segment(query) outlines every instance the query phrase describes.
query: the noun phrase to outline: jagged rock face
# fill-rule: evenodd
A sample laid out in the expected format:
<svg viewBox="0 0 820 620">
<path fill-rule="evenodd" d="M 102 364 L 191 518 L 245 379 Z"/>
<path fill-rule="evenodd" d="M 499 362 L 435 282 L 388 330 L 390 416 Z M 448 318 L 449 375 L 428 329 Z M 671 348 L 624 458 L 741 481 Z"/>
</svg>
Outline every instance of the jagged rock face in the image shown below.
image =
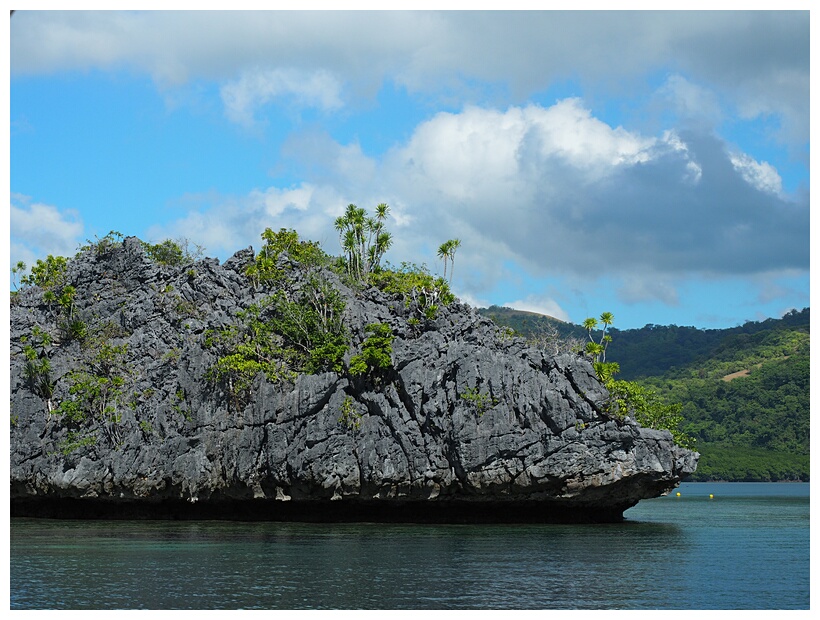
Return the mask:
<svg viewBox="0 0 820 620">
<path fill-rule="evenodd" d="M 249 247 L 222 264 L 211 258 L 175 270 L 150 261 L 136 238 L 127 238 L 121 246 L 99 257 L 89 251 L 70 261 L 66 280 L 77 289 L 75 313 L 113 345 L 127 344 L 128 378 L 115 413 L 80 430 L 53 410 L 68 395 L 71 373 L 93 353 L 76 341 L 58 341 L 57 313 L 36 286 L 20 292 L 11 307 L 11 497 L 13 514 L 64 514 L 83 506 L 105 507 L 105 516 L 146 514 L 208 516 L 210 508 L 221 517 L 407 519 L 461 519 L 516 520 L 614 520 L 637 501 L 666 493 L 696 469 L 697 454 L 674 445 L 670 433 L 641 428 L 631 420 L 612 420 L 600 410 L 607 395 L 588 362 L 572 355 L 552 358 L 508 335 L 468 306 L 457 303 L 441 308 L 435 320 L 421 326 L 409 323 L 406 304 L 375 289 L 355 293 L 330 274 L 346 303 L 345 317 L 352 341 L 347 359 L 361 348 L 367 323 L 388 323 L 394 335 L 391 369 L 374 377 L 352 377 L 347 373 L 301 374 L 293 381 L 271 383 L 260 374 L 245 408 L 237 409 L 206 376 L 218 356 L 204 345 L 208 331 L 236 323 L 239 311 L 271 294 L 251 284 L 243 271 L 254 255 Z M 47 400 L 26 375 L 23 349 L 36 326 L 56 336 L 43 350 L 49 361 L 53 393 Z"/>
</svg>

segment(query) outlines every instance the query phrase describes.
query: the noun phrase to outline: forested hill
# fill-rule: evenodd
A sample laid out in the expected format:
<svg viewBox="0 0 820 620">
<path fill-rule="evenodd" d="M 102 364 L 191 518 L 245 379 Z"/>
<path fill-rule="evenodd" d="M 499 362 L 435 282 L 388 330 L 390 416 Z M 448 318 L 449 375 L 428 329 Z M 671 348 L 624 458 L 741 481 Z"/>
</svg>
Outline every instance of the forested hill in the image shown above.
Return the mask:
<svg viewBox="0 0 820 620">
<path fill-rule="evenodd" d="M 724 329 L 701 329 L 693 327 L 647 325 L 639 329 L 620 330 L 614 327 L 607 329 L 613 340 L 607 351 L 607 360 L 618 362 L 621 368 L 620 377 L 627 380 L 635 380 L 644 377 L 656 377 L 676 368 L 681 368 L 714 358 L 727 359 L 733 355 L 733 351 L 757 344 L 772 338 L 771 334 L 786 331 L 809 333 L 810 325 L 810 308 L 805 308 L 801 311 L 793 310 L 780 319 L 767 319 L 763 321 L 751 321 L 736 327 Z M 501 325 L 509 327 L 526 337 L 532 337 L 550 331 L 563 338 L 587 339 L 587 332 L 582 326 L 564 322 L 549 316 L 497 306 L 478 310 Z"/>
<path fill-rule="evenodd" d="M 634 380 L 655 391 L 669 403 L 681 403 L 684 422 L 681 429 L 696 439 L 696 449 L 703 455 L 693 479 L 760 480 L 809 479 L 810 351 L 810 309 L 789 312 L 781 319 L 770 319 L 723 330 L 703 330 L 691 327 L 649 325 L 640 329 L 623 330 L 611 329 L 612 341 L 607 350 L 607 360 L 619 362 L 621 378 Z M 511 327 L 528 338 L 559 337 L 565 342 L 588 338 L 584 327 L 561 322 L 550 317 L 498 307 L 481 310 L 499 323 Z"/>
</svg>

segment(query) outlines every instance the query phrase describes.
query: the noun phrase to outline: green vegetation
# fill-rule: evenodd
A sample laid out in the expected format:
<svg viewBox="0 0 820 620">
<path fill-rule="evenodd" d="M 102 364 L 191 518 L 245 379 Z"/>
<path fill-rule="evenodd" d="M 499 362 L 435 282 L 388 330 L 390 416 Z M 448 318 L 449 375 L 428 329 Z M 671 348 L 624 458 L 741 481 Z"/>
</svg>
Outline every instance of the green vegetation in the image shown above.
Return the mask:
<svg viewBox="0 0 820 620">
<path fill-rule="evenodd" d="M 620 365 L 616 362 L 605 362 L 607 346 L 612 342 L 612 338 L 607 332 L 608 327 L 615 321 L 611 312 L 605 312 L 600 315 L 601 332 L 597 339 L 593 336 L 593 332 L 598 326 L 598 320 L 588 317 L 583 323 L 583 328 L 587 330 L 589 340 L 586 344 L 585 353 L 591 358 L 594 370 L 609 392 L 609 398 L 603 405 L 603 410 L 611 416 L 618 418 L 633 417 L 642 427 L 660 430 L 667 430 L 671 433 L 675 443 L 685 448 L 694 449 L 695 440 L 680 428 L 683 422 L 680 404 L 668 404 L 653 391 L 633 382 L 615 379 L 614 375 L 620 371 Z"/>
<path fill-rule="evenodd" d="M 382 203 L 376 206 L 375 216 L 369 218 L 364 209 L 360 208 L 353 204 L 349 204 L 344 215 L 337 218 L 335 222 L 335 227 L 339 234 L 341 246 L 345 255 L 347 272 L 354 281 L 364 282 L 369 274 L 375 272 L 378 268 L 382 257 L 392 244 L 392 234 L 383 229 L 389 210 L 388 204 Z"/>
<path fill-rule="evenodd" d="M 96 434 L 77 431 L 68 431 L 66 439 L 60 442 L 59 447 L 61 453 L 66 456 L 83 447 L 91 446 L 97 444 L 97 439 Z"/>
<path fill-rule="evenodd" d="M 341 371 L 343 367 L 343 359 L 348 347 L 348 336 L 343 319 L 345 306 L 341 295 L 327 280 L 318 275 L 313 275 L 308 278 L 308 282 L 294 293 L 278 292 L 274 297 L 274 312 L 271 318 L 271 325 L 275 332 L 283 337 L 285 345 L 293 351 L 296 358 L 300 360 L 300 368 L 303 372 L 314 373 L 325 370 Z"/>
<path fill-rule="evenodd" d="M 551 355 L 570 353 L 586 355 L 611 396 L 600 408 L 615 418 L 630 416 L 644 426 L 669 430 L 679 445 L 696 446 L 703 456 L 694 479 L 809 479 L 810 310 L 792 311 L 779 320 L 752 322 L 726 330 L 701 330 L 690 327 L 648 325 L 639 330 L 617 330 L 611 312 L 576 326 L 536 314 L 494 306 L 482 312 L 498 322 L 500 340 L 520 334 Z M 343 321 L 345 306 L 329 267 L 361 295 L 372 285 L 403 304 L 409 334 L 418 335 L 430 328 L 441 307 L 456 300 L 450 289 L 459 239 L 448 240 L 437 249 L 444 266 L 444 277 L 433 276 L 426 267 L 406 262 L 395 268 L 383 259 L 394 238 L 386 229 L 389 207 L 380 203 L 372 216 L 351 203 L 335 223 L 344 255 L 334 259 L 315 242 L 300 239 L 293 229 L 264 229 L 262 248 L 245 273 L 266 295 L 237 315 L 237 324 L 206 332 L 206 343 L 217 355 L 206 377 L 224 388 L 232 410 L 246 406 L 254 383 L 261 375 L 274 382 L 292 380 L 300 373 L 345 372 L 344 361 L 351 343 Z M 89 313 L 78 283 L 69 281 L 69 259 L 50 255 L 26 272 L 22 261 L 11 268 L 14 288 L 38 287 L 51 327 L 36 326 L 20 341 L 25 383 L 73 432 L 63 447 L 72 450 L 99 440 L 81 430 L 99 423 L 99 439 L 116 442 L 122 405 L 137 407 L 136 397 L 126 400 L 133 379 L 125 361 L 128 349 L 114 339 L 126 336 L 116 324 L 98 325 Z M 350 377 L 379 381 L 392 366 L 393 332 L 386 322 L 366 326 L 366 337 L 346 368 Z M 180 268 L 196 259 L 187 240 L 141 244 L 151 261 Z M 174 324 L 199 315 L 199 308 L 166 285 L 159 305 Z M 83 355 L 78 369 L 55 381 L 51 358 L 54 348 L 77 342 Z M 114 231 L 79 248 L 103 258 L 122 245 L 124 236 Z M 458 397 L 482 415 L 498 401 L 476 388 L 468 388 Z M 350 396 L 343 403 L 339 422 L 353 430 L 361 419 Z M 190 419 L 183 393 L 173 400 L 173 409 Z M 178 360 L 182 349 L 174 348 L 166 356 L 169 363 Z M 192 264 L 186 272 L 189 284 L 198 277 Z M 147 436 L 153 429 L 145 419 L 138 424 Z"/>
<path fill-rule="evenodd" d="M 149 421 L 145 420 L 141 420 L 139 423 L 139 427 L 142 432 L 147 436 L 153 434 L 153 427 Z"/>
<path fill-rule="evenodd" d="M 54 389 L 54 383 L 51 378 L 51 364 L 45 349 L 52 344 L 50 335 L 35 325 L 32 329 L 31 345 L 26 338 L 23 352 L 26 360 L 24 368 L 24 376 L 33 392 L 39 396 L 45 401 L 49 413 L 53 410 L 52 400 Z"/>
<path fill-rule="evenodd" d="M 809 345 L 807 339 L 789 357 L 779 356 L 759 363 L 762 348 L 735 349 L 735 360 L 727 365 L 727 360 L 715 360 L 698 367 L 681 369 L 658 378 L 649 378 L 644 381 L 666 396 L 683 402 L 682 414 L 686 421 L 683 428 L 698 439 L 703 456 L 697 479 L 709 472 L 717 472 L 716 477 L 731 479 L 741 463 L 747 472 L 757 472 L 755 476 L 763 476 L 787 455 L 791 456 L 792 475 L 782 479 L 808 479 L 810 469 L 793 469 L 801 462 L 808 464 L 809 453 L 810 371 Z M 736 367 L 742 361 L 749 373 L 729 379 L 725 371 Z M 744 473 L 742 479 L 748 479 L 753 473 Z M 726 457 L 733 451 L 738 458 Z M 732 468 L 720 470 L 721 465 Z"/>
<path fill-rule="evenodd" d="M 151 244 L 143 241 L 141 245 L 150 259 L 161 264 L 172 266 L 179 266 L 185 263 L 185 257 L 180 246 L 169 238 L 157 244 Z"/>
<path fill-rule="evenodd" d="M 120 432 L 117 426 L 121 419 L 120 409 L 126 404 L 125 395 L 131 372 L 125 361 L 127 353 L 127 344 L 115 345 L 103 340 L 92 342 L 89 348 L 93 352 L 91 358 L 82 364 L 79 370 L 72 371 L 67 377 L 69 386 L 68 390 L 70 397 L 62 401 L 55 411 L 60 416 L 71 426 L 80 426 L 102 422 L 102 429 L 107 439 L 115 445 L 120 443 Z"/>
<path fill-rule="evenodd" d="M 525 338 L 530 345 L 545 351 L 551 355 L 559 355 L 567 353 L 581 353 L 584 349 L 588 334 L 581 326 L 569 324 L 554 318 L 531 312 L 511 309 L 494 305 L 484 309 L 479 309 L 480 313 L 492 319 L 499 327 L 511 330 L 515 334 Z"/>
<path fill-rule="evenodd" d="M 142 247 L 149 258 L 155 262 L 174 267 L 179 267 L 197 260 L 203 255 L 203 248 L 197 244 L 193 244 L 186 239 L 174 240 L 168 239 L 156 244 L 152 244 L 145 242 L 141 242 Z"/>
<path fill-rule="evenodd" d="M 411 318 L 433 320 L 436 316 L 440 306 L 452 303 L 455 299 L 446 280 L 432 276 L 425 266 L 419 266 L 413 263 L 403 262 L 399 268 L 392 267 L 389 263 L 383 268 L 370 275 L 369 280 L 371 284 L 388 294 L 402 297 L 407 308 L 411 310 Z"/>
<path fill-rule="evenodd" d="M 95 241 L 87 240 L 85 245 L 79 247 L 80 252 L 88 251 L 92 251 L 99 257 L 109 254 L 113 250 L 122 246 L 123 238 L 122 233 L 113 230 L 101 238 L 95 235 Z"/>
<path fill-rule="evenodd" d="M 666 403 L 681 403 L 680 412 L 668 411 L 665 417 L 674 420 L 678 415 L 683 419 L 677 429 L 694 440 L 702 458 L 692 480 L 809 480 L 810 346 L 810 314 L 807 308 L 801 311 L 791 311 L 779 319 L 769 319 L 723 330 L 701 330 L 691 327 L 649 325 L 637 330 L 607 330 L 617 344 L 608 356 L 617 360 L 621 373 L 663 405 L 658 411 L 662 414 Z M 541 316 L 505 308 L 493 307 L 482 311 L 500 323 L 516 326 L 528 336 L 547 325 L 563 339 L 578 338 L 586 329 Z"/>
<path fill-rule="evenodd" d="M 444 267 L 444 279 L 447 280 L 447 268 L 448 260 L 451 266 L 449 282 L 452 282 L 454 267 L 454 260 L 455 254 L 461 243 L 459 239 L 452 239 L 445 242 L 438 248 L 437 255 L 443 261 Z"/>
<path fill-rule="evenodd" d="M 611 395 L 604 408 L 610 415 L 617 417 L 631 416 L 643 427 L 670 431 L 676 444 L 689 449 L 695 449 L 695 440 L 681 429 L 684 420 L 681 414 L 682 405 L 678 403 L 669 404 L 657 396 L 655 392 L 642 386 L 637 383 L 609 378 L 604 382 Z"/>
<path fill-rule="evenodd" d="M 239 411 L 247 404 L 254 380 L 261 373 L 271 382 L 294 380 L 298 373 L 314 373 L 330 370 L 341 373 L 349 339 L 343 320 L 345 306 L 341 295 L 315 267 L 328 263 L 328 257 L 315 242 L 300 240 L 295 231 L 285 229 L 275 232 L 268 228 L 262 235 L 265 245 L 245 273 L 257 283 L 274 283 L 277 291 L 238 314 L 239 324 L 206 333 L 205 345 L 219 348 L 220 356 L 207 375 L 210 380 L 226 388 L 232 408 Z M 279 259 L 283 253 L 306 268 L 301 281 L 291 280 Z"/>
<path fill-rule="evenodd" d="M 780 355 L 788 355 L 788 345 L 782 340 L 786 332 L 801 333 L 807 338 L 809 333 L 809 308 L 799 311 L 793 310 L 780 319 L 769 319 L 762 321 L 750 321 L 740 326 L 721 330 L 713 329 L 706 330 L 689 327 L 648 325 L 639 329 L 609 331 L 618 343 L 617 349 L 611 354 L 613 358 L 620 362 L 624 378 L 638 380 L 644 377 L 658 377 L 670 372 L 676 373 L 686 368 L 699 369 L 715 360 L 729 362 L 738 357 L 736 370 L 741 370 L 747 349 L 758 348 L 759 361 L 772 359 L 778 356 L 777 347 L 781 349 Z"/>
<path fill-rule="evenodd" d="M 483 415 L 485 411 L 499 403 L 497 399 L 488 393 L 481 393 L 478 388 L 467 388 L 459 394 L 459 398 L 465 401 L 474 407 L 479 416 Z"/>
<path fill-rule="evenodd" d="M 799 453 L 734 445 L 704 444 L 698 447 L 701 455 L 697 470 L 689 480 L 696 481 L 716 480 L 759 482 L 793 480 L 809 481 L 810 456 L 807 452 Z"/>
<path fill-rule="evenodd" d="M 62 286 L 65 281 L 65 276 L 67 268 L 67 258 L 60 256 L 48 255 L 45 260 L 38 259 L 32 268 L 29 275 L 20 277 L 22 286 L 37 286 L 48 291 Z M 25 269 L 25 263 L 20 262 L 16 267 Z"/>
<path fill-rule="evenodd" d="M 172 404 L 172 410 L 183 417 L 186 421 L 190 421 L 193 419 L 191 413 L 190 408 L 185 406 L 186 404 L 186 395 L 184 390 L 180 388 L 176 391 L 171 400 Z"/>
<path fill-rule="evenodd" d="M 317 242 L 300 240 L 297 231 L 283 228 L 276 232 L 267 227 L 261 236 L 265 242 L 262 248 L 255 258 L 255 262 L 247 268 L 246 273 L 256 285 L 266 282 L 273 283 L 281 282 L 285 277 L 285 270 L 278 265 L 279 257 L 284 253 L 292 260 L 307 268 L 312 268 L 329 262 L 329 258 L 319 246 Z"/>
<path fill-rule="evenodd" d="M 238 313 L 240 324 L 227 327 L 217 332 L 207 332 L 205 345 L 218 347 L 223 353 L 207 373 L 207 378 L 215 383 L 223 386 L 227 391 L 232 408 L 239 412 L 248 402 L 253 381 L 262 372 L 270 382 L 295 379 L 295 372 L 290 368 L 293 364 L 293 354 L 284 348 L 281 337 L 275 332 L 272 323 L 264 317 L 263 313 L 273 302 L 273 298 L 268 298 L 263 304 L 253 305 L 246 310 Z"/>
<path fill-rule="evenodd" d="M 16 293 L 23 284 L 21 281 L 18 285 L 18 277 L 23 278 L 27 267 L 26 263 L 22 261 L 18 261 L 11 269 L 12 279 L 11 277 L 11 282 L 15 289 L 12 293 Z"/>
<path fill-rule="evenodd" d="M 605 312 L 600 315 L 600 320 L 603 326 L 599 339 L 597 343 L 593 336 L 593 330 L 598 329 L 598 320 L 593 317 L 587 318 L 583 323 L 583 327 L 587 330 L 589 341 L 586 345 L 585 352 L 593 359 L 595 364 L 601 364 L 606 363 L 606 351 L 608 346 L 612 341 L 611 335 L 607 334 L 607 330 L 614 320 L 613 314 L 609 312 Z"/>
<path fill-rule="evenodd" d="M 366 332 L 370 334 L 365 340 L 362 349 L 362 353 L 354 356 L 350 359 L 349 372 L 353 377 L 386 370 L 392 367 L 392 343 L 394 339 L 390 325 L 383 323 L 366 325 Z"/>
<path fill-rule="evenodd" d="M 340 424 L 351 430 L 355 431 L 359 429 L 361 425 L 362 414 L 357 412 L 355 408 L 355 400 L 349 395 L 345 397 L 345 398 L 342 404 L 340 416 L 338 420 Z"/>
</svg>

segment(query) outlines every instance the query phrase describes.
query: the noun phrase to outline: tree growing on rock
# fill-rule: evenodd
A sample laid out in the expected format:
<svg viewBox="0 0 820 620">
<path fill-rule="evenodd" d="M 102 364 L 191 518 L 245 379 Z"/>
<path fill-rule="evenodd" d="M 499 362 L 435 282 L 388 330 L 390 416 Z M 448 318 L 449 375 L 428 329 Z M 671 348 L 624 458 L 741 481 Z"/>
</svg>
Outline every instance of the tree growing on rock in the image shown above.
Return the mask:
<svg viewBox="0 0 820 620">
<path fill-rule="evenodd" d="M 450 277 L 448 282 L 452 282 L 452 277 L 454 269 L 454 256 L 461 243 L 459 239 L 450 239 L 441 244 L 438 249 L 437 254 L 438 257 L 443 260 L 444 266 L 444 278 L 447 279 L 447 265 L 449 260 L 450 266 Z"/>
<path fill-rule="evenodd" d="M 593 337 L 592 333 L 598 326 L 598 320 L 592 317 L 585 319 L 582 325 L 588 332 L 589 341 L 586 346 L 586 353 L 590 355 L 596 364 L 602 364 L 606 362 L 606 350 L 608 346 L 612 341 L 611 335 L 607 334 L 607 329 L 614 321 L 613 313 L 605 312 L 600 315 L 600 320 L 603 326 L 599 340 L 597 342 Z"/>
<path fill-rule="evenodd" d="M 389 212 L 389 205 L 382 203 L 376 206 L 375 216 L 368 216 L 365 210 L 349 203 L 344 215 L 337 218 L 335 222 L 335 227 L 339 234 L 341 247 L 346 256 L 348 273 L 351 277 L 360 282 L 365 280 L 369 274 L 378 269 L 382 257 L 392 244 L 392 235 L 383 228 Z"/>
<path fill-rule="evenodd" d="M 597 376 L 609 392 L 609 396 L 602 406 L 604 411 L 617 418 L 632 417 L 643 427 L 669 431 L 678 445 L 690 449 L 694 449 L 694 440 L 680 429 L 683 419 L 680 413 L 682 408 L 681 404 L 666 404 L 651 390 L 631 381 L 617 380 L 613 377 L 621 370 L 617 362 L 606 362 L 606 350 L 612 339 L 606 330 L 614 321 L 614 315 L 608 311 L 600 315 L 599 320 L 603 326 L 598 341 L 593 336 L 593 332 L 598 326 L 598 319 L 588 318 L 581 324 L 587 329 L 589 338 L 585 352 L 593 359 L 593 366 Z"/>
</svg>

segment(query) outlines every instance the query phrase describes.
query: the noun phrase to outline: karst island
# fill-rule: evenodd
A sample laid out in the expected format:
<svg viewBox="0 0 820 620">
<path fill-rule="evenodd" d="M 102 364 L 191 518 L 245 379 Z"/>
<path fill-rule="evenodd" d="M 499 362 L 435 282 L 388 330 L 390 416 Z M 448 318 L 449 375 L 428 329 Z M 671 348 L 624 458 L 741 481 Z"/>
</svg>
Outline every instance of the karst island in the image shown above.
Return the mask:
<svg viewBox="0 0 820 620">
<path fill-rule="evenodd" d="M 607 313 L 589 323 L 588 347 L 555 355 L 500 327 L 452 295 L 446 275 L 454 269 L 458 239 L 441 244 L 445 277 L 414 264 L 391 265 L 384 259 L 393 239 L 385 227 L 388 206 L 381 204 L 371 214 L 352 204 L 336 222 L 342 254 L 335 257 L 291 229 L 265 229 L 260 250 L 242 249 L 223 262 L 198 256 L 174 240 L 154 244 L 113 233 L 89 242 L 72 258 L 48 256 L 27 269 L 18 264 L 19 285 L 10 298 L 10 495 L 12 516 L 78 518 L 442 522 L 614 522 L 640 500 L 665 495 L 696 469 L 698 457 L 662 415 L 649 415 L 640 396 L 612 378 L 617 369 L 605 362 Z"/>
</svg>

